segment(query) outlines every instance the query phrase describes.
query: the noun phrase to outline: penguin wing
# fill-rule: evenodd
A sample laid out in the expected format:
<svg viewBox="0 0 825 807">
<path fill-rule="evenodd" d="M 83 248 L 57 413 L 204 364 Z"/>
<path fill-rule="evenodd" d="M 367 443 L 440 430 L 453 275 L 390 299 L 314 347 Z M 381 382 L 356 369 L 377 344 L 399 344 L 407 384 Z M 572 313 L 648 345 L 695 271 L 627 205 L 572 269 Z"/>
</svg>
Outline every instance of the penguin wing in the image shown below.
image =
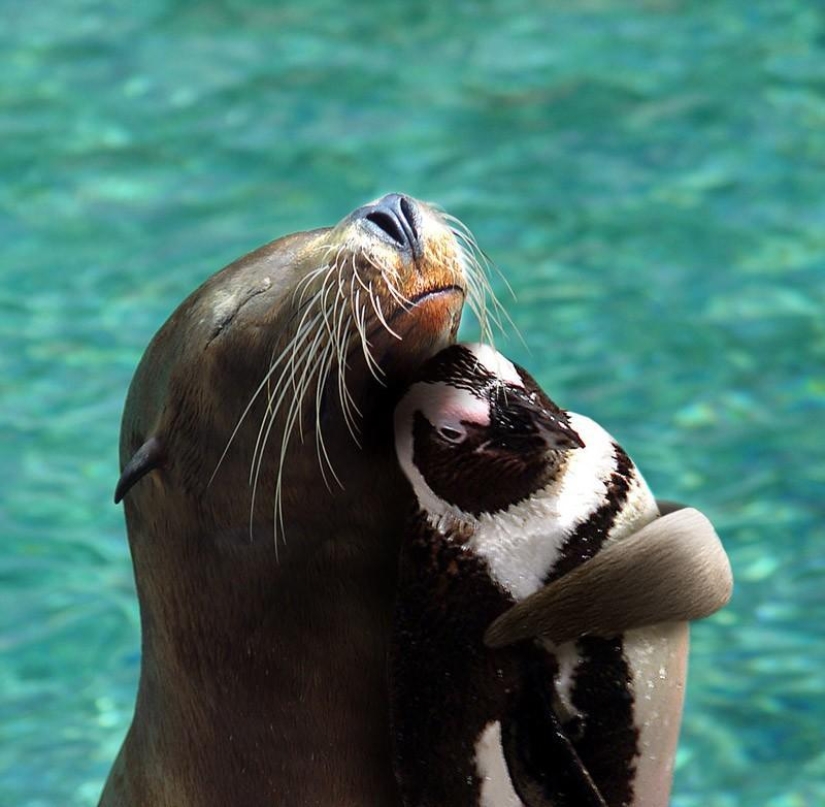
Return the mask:
<svg viewBox="0 0 825 807">
<path fill-rule="evenodd" d="M 704 515 L 692 508 L 674 509 L 675 505 L 663 503 L 664 509 L 670 511 L 627 538 L 607 546 L 590 560 L 520 602 L 494 621 L 485 634 L 485 643 L 491 647 L 502 647 L 529 638 L 540 636 L 558 644 L 586 635 L 615 636 L 631 629 L 671 621 L 690 621 L 708 616 L 726 604 L 731 597 L 733 581 L 729 560 L 713 527 Z"/>
<path fill-rule="evenodd" d="M 571 742 L 553 706 L 554 683 L 545 666 L 532 660 L 525 663 L 518 691 L 512 696 L 501 720 L 501 736 L 502 748 L 512 784 L 520 800 L 528 807 L 608 807 L 606 803 Z"/>
</svg>

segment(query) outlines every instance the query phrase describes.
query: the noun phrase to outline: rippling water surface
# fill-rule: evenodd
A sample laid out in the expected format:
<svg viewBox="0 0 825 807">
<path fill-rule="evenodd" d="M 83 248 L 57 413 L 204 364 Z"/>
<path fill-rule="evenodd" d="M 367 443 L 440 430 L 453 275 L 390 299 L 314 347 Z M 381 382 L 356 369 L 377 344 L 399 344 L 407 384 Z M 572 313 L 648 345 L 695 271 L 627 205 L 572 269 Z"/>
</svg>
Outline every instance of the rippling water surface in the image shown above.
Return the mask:
<svg viewBox="0 0 825 807">
<path fill-rule="evenodd" d="M 627 445 L 659 494 L 697 504 L 713 518 L 731 554 L 738 582 L 732 607 L 697 626 L 674 804 L 788 807 L 825 804 L 823 522 L 825 372 L 825 10 L 808 0 L 419 2 L 377 5 L 363 0 L 295 3 L 52 0 L 44 3 L 0 0 L 0 250 L 0 538 L 0 803 L 21 806 L 93 804 L 131 716 L 139 661 L 137 608 L 121 512 L 112 504 L 120 410 L 132 372 L 147 341 L 177 303 L 204 277 L 238 255 L 285 232 L 333 223 L 357 204 L 393 189 L 438 202 L 467 223 L 513 286 L 517 299 L 503 298 L 524 338 L 499 345 L 534 372 L 559 403 L 597 417 Z"/>
</svg>

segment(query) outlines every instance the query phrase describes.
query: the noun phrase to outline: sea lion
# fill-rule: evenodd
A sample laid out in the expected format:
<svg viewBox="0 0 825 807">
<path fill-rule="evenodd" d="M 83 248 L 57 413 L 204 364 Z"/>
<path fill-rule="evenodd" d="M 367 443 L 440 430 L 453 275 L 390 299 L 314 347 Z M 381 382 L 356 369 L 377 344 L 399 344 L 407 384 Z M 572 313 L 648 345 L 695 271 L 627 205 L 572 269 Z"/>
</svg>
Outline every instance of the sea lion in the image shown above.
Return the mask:
<svg viewBox="0 0 825 807">
<path fill-rule="evenodd" d="M 572 634 L 566 642 L 528 641 L 496 652 L 483 646 L 488 626 L 512 605 L 578 569 L 582 574 L 604 546 L 615 546 L 659 516 L 655 499 L 632 461 L 604 429 L 590 419 L 563 411 L 543 393 L 529 374 L 486 345 L 452 345 L 424 364 L 396 411 L 396 446 L 401 464 L 416 494 L 418 506 L 402 546 L 391 669 L 396 767 L 405 807 L 446 804 L 452 807 L 664 807 L 668 802 L 684 692 L 688 639 L 684 610 L 676 615 L 681 621 L 656 624 L 640 616 L 634 586 L 647 585 L 648 572 L 637 570 L 620 593 L 605 597 L 612 609 L 647 626 L 603 636 Z M 666 613 L 671 597 L 658 586 L 659 600 L 641 609 Z M 584 632 L 602 619 L 591 604 Z M 662 570 L 671 588 L 679 571 L 671 566 Z M 577 604 L 593 602 L 593 590 Z"/>
<path fill-rule="evenodd" d="M 473 255 L 471 238 L 458 222 L 409 197 L 393 194 L 355 210 L 334 227 L 289 235 L 256 250 L 211 277 L 174 312 L 149 345 L 133 378 L 124 411 L 121 436 L 121 478 L 115 494 L 124 504 L 141 613 L 142 660 L 135 716 L 101 799 L 101 805 L 280 805 L 394 805 L 399 801 L 390 761 L 385 657 L 396 575 L 398 538 L 410 497 L 393 453 L 390 400 L 415 367 L 454 339 L 465 299 L 484 317 L 484 277 Z"/>
<path fill-rule="evenodd" d="M 406 196 L 392 194 L 351 213 L 335 227 L 288 235 L 238 260 L 208 280 L 175 311 L 150 344 L 130 385 L 121 434 L 121 477 L 115 493 L 124 503 L 141 613 L 142 661 L 135 717 L 103 791 L 101 805 L 200 807 L 259 804 L 398 807 L 400 798 L 392 770 L 386 664 L 396 580 L 398 546 L 413 495 L 394 458 L 391 410 L 414 368 L 454 339 L 464 302 L 485 322 L 483 259 L 462 224 Z M 534 627 L 552 631 L 541 603 L 492 628 L 491 640 L 506 644 Z M 566 590 L 567 599 L 582 599 L 582 589 Z M 558 592 L 549 586 L 551 608 Z"/>
</svg>

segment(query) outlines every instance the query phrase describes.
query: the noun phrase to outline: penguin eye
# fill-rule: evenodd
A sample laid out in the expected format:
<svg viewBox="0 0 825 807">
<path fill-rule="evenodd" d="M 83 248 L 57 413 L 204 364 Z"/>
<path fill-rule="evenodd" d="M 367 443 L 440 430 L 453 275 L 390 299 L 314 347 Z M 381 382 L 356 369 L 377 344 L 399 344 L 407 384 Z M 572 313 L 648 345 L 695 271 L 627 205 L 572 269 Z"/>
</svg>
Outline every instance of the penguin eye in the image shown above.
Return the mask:
<svg viewBox="0 0 825 807">
<path fill-rule="evenodd" d="M 466 432 L 450 426 L 440 426 L 437 430 L 441 437 L 448 442 L 455 444 L 461 443 L 466 438 Z"/>
</svg>

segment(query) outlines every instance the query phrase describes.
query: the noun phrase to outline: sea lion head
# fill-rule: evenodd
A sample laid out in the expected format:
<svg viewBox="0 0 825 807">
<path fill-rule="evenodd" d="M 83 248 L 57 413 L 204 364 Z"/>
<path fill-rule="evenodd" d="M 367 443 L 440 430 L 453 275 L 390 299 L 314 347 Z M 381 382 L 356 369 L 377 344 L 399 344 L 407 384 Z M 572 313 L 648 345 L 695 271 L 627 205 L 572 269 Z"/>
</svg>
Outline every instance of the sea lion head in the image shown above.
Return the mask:
<svg viewBox="0 0 825 807">
<path fill-rule="evenodd" d="M 358 491 L 360 468 L 388 454 L 385 410 L 398 389 L 420 363 L 454 340 L 465 300 L 483 316 L 485 279 L 468 234 L 455 220 L 408 196 L 391 194 L 353 211 L 334 227 L 287 235 L 240 259 L 214 275 L 181 304 L 151 342 L 133 379 L 124 413 L 121 441 L 122 474 L 115 500 L 127 499 L 127 514 L 148 509 L 138 500 L 147 499 L 155 512 L 159 502 L 174 500 L 174 509 L 194 509 L 210 531 L 234 530 L 242 522 L 253 532 L 267 522 L 275 532 L 289 533 L 290 510 L 308 490 L 334 490 L 346 510 L 340 490 Z"/>
</svg>

